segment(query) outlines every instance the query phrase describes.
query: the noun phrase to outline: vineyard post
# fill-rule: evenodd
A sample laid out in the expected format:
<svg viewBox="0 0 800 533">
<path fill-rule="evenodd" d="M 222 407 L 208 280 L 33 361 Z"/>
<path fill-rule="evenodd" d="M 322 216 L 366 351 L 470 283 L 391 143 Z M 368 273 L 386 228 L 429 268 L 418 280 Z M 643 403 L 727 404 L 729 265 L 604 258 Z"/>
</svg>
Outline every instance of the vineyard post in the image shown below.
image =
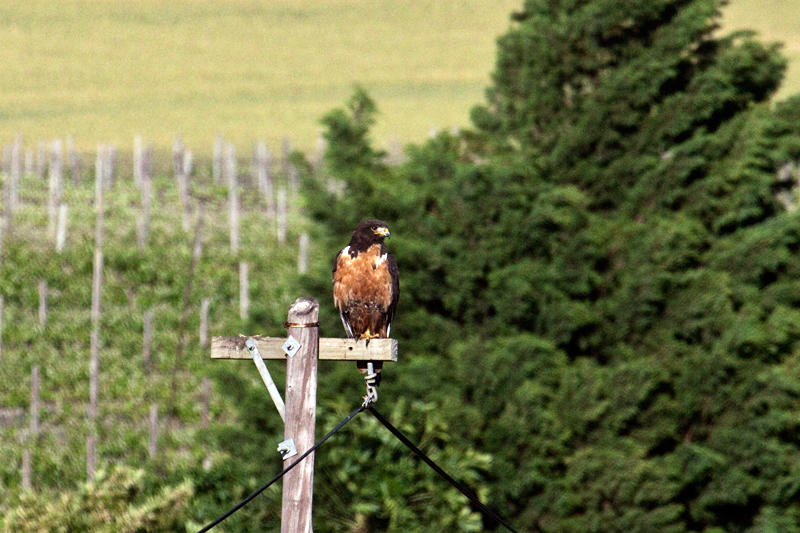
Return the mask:
<svg viewBox="0 0 800 533">
<path fill-rule="evenodd" d="M 32 448 L 35 446 L 39 430 L 39 367 L 35 364 L 31 370 L 30 416 L 30 423 L 28 441 L 28 445 L 26 449 L 23 453 L 22 470 L 22 486 L 23 490 L 32 490 L 32 485 L 31 478 L 32 466 L 31 462 Z"/>
<path fill-rule="evenodd" d="M 93 270 L 91 319 L 92 325 L 90 351 L 90 373 L 89 396 L 90 401 L 88 414 L 89 422 L 89 428 L 87 440 L 87 479 L 90 483 L 94 478 L 96 467 L 96 449 L 99 379 L 99 328 L 101 316 L 101 295 L 103 280 L 103 265 L 104 261 L 103 252 L 104 228 L 104 161 L 100 157 L 102 150 L 98 149 L 98 166 L 99 172 L 96 176 L 95 193 L 95 205 L 97 213 L 95 239 L 95 252 Z"/>
</svg>

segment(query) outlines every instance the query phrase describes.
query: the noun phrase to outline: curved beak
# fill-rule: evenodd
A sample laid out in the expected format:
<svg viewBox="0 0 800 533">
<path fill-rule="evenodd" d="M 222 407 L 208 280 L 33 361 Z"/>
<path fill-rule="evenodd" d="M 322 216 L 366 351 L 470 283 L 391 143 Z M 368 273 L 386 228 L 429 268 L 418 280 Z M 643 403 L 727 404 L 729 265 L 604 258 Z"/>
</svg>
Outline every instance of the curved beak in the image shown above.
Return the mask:
<svg viewBox="0 0 800 533">
<path fill-rule="evenodd" d="M 385 238 L 390 238 L 391 234 L 388 228 L 383 227 L 376 229 L 375 233 Z"/>
</svg>

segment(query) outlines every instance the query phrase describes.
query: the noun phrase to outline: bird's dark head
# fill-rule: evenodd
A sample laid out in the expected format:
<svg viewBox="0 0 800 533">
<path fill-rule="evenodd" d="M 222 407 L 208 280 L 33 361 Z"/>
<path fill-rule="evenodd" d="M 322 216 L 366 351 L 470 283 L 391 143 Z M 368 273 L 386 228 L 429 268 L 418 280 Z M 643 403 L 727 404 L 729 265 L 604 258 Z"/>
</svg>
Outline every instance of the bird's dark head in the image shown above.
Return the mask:
<svg viewBox="0 0 800 533">
<path fill-rule="evenodd" d="M 391 235 L 386 223 L 379 220 L 366 220 L 359 223 L 356 227 L 352 235 L 350 246 L 358 251 L 366 250 L 370 246 L 374 244 L 382 244 L 385 238 L 389 238 Z"/>
</svg>

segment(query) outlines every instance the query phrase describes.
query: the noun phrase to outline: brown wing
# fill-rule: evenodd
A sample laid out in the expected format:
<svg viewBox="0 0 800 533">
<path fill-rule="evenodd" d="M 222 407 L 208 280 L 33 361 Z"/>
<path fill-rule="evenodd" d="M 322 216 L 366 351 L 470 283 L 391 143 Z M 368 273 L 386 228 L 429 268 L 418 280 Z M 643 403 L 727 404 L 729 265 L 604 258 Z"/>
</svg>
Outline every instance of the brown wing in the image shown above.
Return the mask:
<svg viewBox="0 0 800 533">
<path fill-rule="evenodd" d="M 392 254 L 387 254 L 388 271 L 391 279 L 391 299 L 386 314 L 386 337 L 390 336 L 391 325 L 398 305 L 399 297 L 399 269 L 395 260 Z"/>
<path fill-rule="evenodd" d="M 357 338 L 353 331 L 352 326 L 347 318 L 350 312 L 345 312 L 344 308 L 347 307 L 347 299 L 342 297 L 350 292 L 342 284 L 343 279 L 345 279 L 344 271 L 348 268 L 348 262 L 342 258 L 343 254 L 347 254 L 349 248 L 346 248 L 337 254 L 334 260 L 332 272 L 333 276 L 333 287 L 334 305 L 339 311 L 345 332 L 348 338 Z M 340 267 L 340 260 L 342 263 Z"/>
</svg>

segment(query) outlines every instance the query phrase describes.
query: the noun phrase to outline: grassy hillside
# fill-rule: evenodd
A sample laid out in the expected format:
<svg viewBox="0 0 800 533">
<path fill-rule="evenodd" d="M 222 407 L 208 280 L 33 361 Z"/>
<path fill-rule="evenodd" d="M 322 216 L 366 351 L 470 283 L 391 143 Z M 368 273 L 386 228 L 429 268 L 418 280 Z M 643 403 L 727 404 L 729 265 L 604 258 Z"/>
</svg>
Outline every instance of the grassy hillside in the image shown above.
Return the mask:
<svg viewBox="0 0 800 533">
<path fill-rule="evenodd" d="M 0 143 L 9 142 L 18 131 L 31 140 L 73 135 L 84 152 L 103 139 L 126 149 L 137 132 L 154 141 L 157 148 L 166 149 L 177 132 L 192 146 L 209 146 L 218 131 L 244 149 L 256 138 L 263 138 L 276 148 L 285 134 L 304 150 L 313 148 L 318 132 L 320 116 L 347 98 L 353 83 L 362 83 L 378 101 L 382 114 L 373 134 L 379 143 L 386 144 L 396 135 L 404 142 L 419 141 L 433 128 L 468 124 L 469 108 L 481 101 L 493 67 L 496 37 L 508 26 L 509 13 L 521 5 L 521 0 L 416 1 L 286 0 L 271 2 L 195 0 L 63 0 L 9 0 L 0 5 Z M 800 91 L 800 11 L 793 0 L 733 0 L 726 11 L 725 28 L 753 27 L 764 39 L 784 41 L 792 64 L 782 97 Z"/>
<path fill-rule="evenodd" d="M 189 145 L 209 147 L 218 131 L 243 148 L 259 137 L 278 147 L 282 136 L 289 134 L 299 147 L 311 149 L 320 130 L 319 117 L 349 96 L 353 83 L 364 84 L 380 103 L 384 114 L 374 134 L 381 143 L 397 135 L 405 142 L 424 138 L 432 127 L 446 128 L 467 122 L 470 107 L 481 100 L 494 60 L 494 39 L 506 29 L 509 13 L 520 5 L 520 0 L 417 1 L 285 0 L 271 2 L 187 0 L 64 0 L 13 0 L 0 4 L 0 138 L 8 140 L 18 131 L 31 140 L 73 134 L 80 149 L 89 150 L 101 139 L 127 148 L 137 131 L 165 149 L 176 133 L 182 133 Z"/>
</svg>

